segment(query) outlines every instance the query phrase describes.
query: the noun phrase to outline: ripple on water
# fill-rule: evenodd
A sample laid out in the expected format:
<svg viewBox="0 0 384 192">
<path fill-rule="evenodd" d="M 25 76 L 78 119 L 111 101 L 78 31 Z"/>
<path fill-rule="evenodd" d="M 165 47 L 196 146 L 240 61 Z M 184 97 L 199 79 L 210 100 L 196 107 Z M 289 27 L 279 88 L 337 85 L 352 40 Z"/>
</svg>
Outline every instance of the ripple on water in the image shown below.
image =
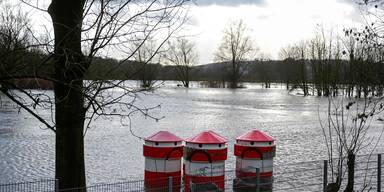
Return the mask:
<svg viewBox="0 0 384 192">
<path fill-rule="evenodd" d="M 287 94 L 286 90 L 274 89 L 269 90 L 253 89 L 241 89 L 237 90 L 192 88 L 187 91 L 183 89 L 164 88 L 159 90 L 153 95 L 142 95 L 137 104 L 143 106 L 155 106 L 162 103 L 161 109 L 157 109 L 154 114 L 160 117 L 165 116 L 165 118 L 157 122 L 138 115 L 132 117 L 132 129 L 135 134 L 143 137 L 148 136 L 159 130 L 167 130 L 183 138 L 189 137 L 205 130 L 213 130 L 228 139 L 228 159 L 226 163 L 226 169 L 233 169 L 235 165 L 235 159 L 233 155 L 233 146 L 235 138 L 253 128 L 262 130 L 274 137 L 277 144 L 277 155 L 275 159 L 276 171 L 291 170 L 283 165 L 305 161 L 320 160 L 325 158 L 323 138 L 318 120 L 318 106 L 320 112 L 324 112 L 327 101 L 314 97 L 304 97 Z M 54 177 L 54 134 L 47 130 L 41 130 L 37 121 L 23 112 L 19 114 L 16 109 L 10 107 L 6 109 L 0 109 L 0 183 L 14 181 L 31 180 Z M 130 134 L 129 127 L 121 125 L 118 119 L 107 120 L 99 119 L 92 124 L 92 128 L 85 137 L 85 155 L 87 178 L 89 184 L 117 181 L 124 181 L 128 179 L 142 179 L 143 175 L 144 159 L 142 155 L 142 141 Z M 381 129 L 372 129 L 371 135 L 378 135 Z M 380 142 L 378 148 L 383 149 L 384 142 Z M 49 111 L 42 114 L 49 118 Z M 306 164 L 306 166 L 318 166 L 313 164 Z"/>
</svg>

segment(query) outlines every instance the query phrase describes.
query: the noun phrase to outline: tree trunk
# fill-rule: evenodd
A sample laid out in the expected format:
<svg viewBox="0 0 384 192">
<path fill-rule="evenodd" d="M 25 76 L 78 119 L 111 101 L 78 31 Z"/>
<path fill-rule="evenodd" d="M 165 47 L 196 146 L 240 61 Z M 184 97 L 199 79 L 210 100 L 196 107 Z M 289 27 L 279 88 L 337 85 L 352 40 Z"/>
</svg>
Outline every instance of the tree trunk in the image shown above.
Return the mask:
<svg viewBox="0 0 384 192">
<path fill-rule="evenodd" d="M 54 89 L 56 101 L 56 117 L 55 115 L 56 123 L 56 178 L 59 182 L 59 186 L 60 190 L 70 188 L 82 188 L 86 186 L 85 174 L 84 151 L 83 129 L 84 125 L 84 108 L 83 110 L 84 101 L 81 93 L 71 88 L 55 84 L 55 89 Z M 74 86 L 81 87 L 83 81 L 76 81 Z M 80 192 L 84 190 L 76 190 Z"/>
<path fill-rule="evenodd" d="M 341 185 L 341 178 L 340 173 L 337 173 L 336 182 L 330 183 L 327 185 L 326 191 L 329 192 L 339 192 Z"/>
<path fill-rule="evenodd" d="M 189 88 L 190 77 L 190 73 L 189 72 L 190 68 L 188 65 L 186 68 L 186 75 L 185 73 L 186 78 L 186 82 L 185 87 L 188 88 Z"/>
<path fill-rule="evenodd" d="M 347 158 L 347 167 L 348 175 L 347 184 L 346 188 L 344 192 L 353 192 L 354 186 L 354 182 L 355 160 L 355 154 L 351 152 L 349 152 Z"/>
<path fill-rule="evenodd" d="M 54 59 L 55 77 L 57 81 L 54 85 L 55 103 L 56 137 L 56 179 L 58 179 L 60 190 L 71 188 L 82 188 L 86 186 L 84 156 L 84 145 L 83 134 L 85 114 L 83 92 L 83 79 L 85 72 L 89 65 L 84 62 L 84 57 L 81 50 L 81 31 L 84 0 L 52 0 L 51 4 L 48 10 L 53 22 L 55 40 L 54 55 Z M 79 191 L 85 191 L 85 189 L 80 189 Z"/>
<path fill-rule="evenodd" d="M 238 76 L 237 65 L 238 65 L 240 64 L 236 63 L 235 57 L 233 55 L 232 62 L 232 70 L 231 77 L 230 88 L 238 88 L 238 78 L 239 80 Z"/>
</svg>

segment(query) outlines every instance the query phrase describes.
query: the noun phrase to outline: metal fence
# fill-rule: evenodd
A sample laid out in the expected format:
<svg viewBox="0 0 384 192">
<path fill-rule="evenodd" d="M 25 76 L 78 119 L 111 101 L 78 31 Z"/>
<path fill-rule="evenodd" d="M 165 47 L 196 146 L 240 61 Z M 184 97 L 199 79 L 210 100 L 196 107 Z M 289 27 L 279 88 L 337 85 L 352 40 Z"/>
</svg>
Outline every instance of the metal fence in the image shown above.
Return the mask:
<svg viewBox="0 0 384 192">
<path fill-rule="evenodd" d="M 286 192 L 295 191 L 325 191 L 327 185 L 335 181 L 329 161 L 312 161 L 307 162 L 279 165 L 274 165 L 273 170 L 273 179 L 266 180 L 260 177 L 260 169 L 255 169 L 256 176 L 237 178 L 235 170 L 225 171 L 225 178 L 222 180 L 212 180 L 204 182 L 192 182 L 187 185 L 184 182 L 182 177 L 178 178 L 162 178 L 150 180 L 140 180 L 106 184 L 99 184 L 86 187 L 60 190 L 60 192 L 142 192 L 175 192 L 186 191 L 186 186 L 190 192 L 199 191 L 232 191 L 236 192 L 249 191 L 256 191 L 260 192 L 273 191 L 282 191 Z M 382 167 L 383 161 L 381 154 L 374 155 L 364 155 L 356 157 L 355 174 L 355 189 L 359 191 L 371 191 L 384 192 Z M 58 182 L 55 180 L 44 180 L 40 181 L 6 184 L 0 184 L 0 192 L 59 192 L 58 187 Z M 343 174 L 340 192 L 345 188 L 346 182 L 347 174 Z M 217 187 L 216 182 L 224 183 L 224 187 Z"/>
<path fill-rule="evenodd" d="M 355 190 L 360 191 L 375 191 L 380 192 L 384 191 L 384 187 L 382 183 L 383 182 L 382 177 L 383 179 L 382 167 L 383 163 L 382 154 L 376 154 L 374 155 L 362 155 L 356 156 L 356 159 L 354 173 L 355 171 L 354 180 L 354 186 Z M 324 161 L 324 176 L 323 189 L 328 184 L 335 182 L 335 177 L 332 178 L 332 171 L 330 170 L 331 166 L 325 166 L 330 162 Z M 341 186 L 341 190 L 345 189 L 347 181 L 348 174 L 346 173 L 342 176 L 342 181 L 344 181 Z M 343 167 L 347 167 L 346 161 L 344 162 Z"/>
<path fill-rule="evenodd" d="M 144 182 L 144 180 L 138 180 L 136 181 L 132 181 L 122 182 L 107 184 L 98 184 L 90 186 L 88 186 L 84 188 L 77 188 L 60 190 L 59 192 L 81 192 L 85 191 L 90 192 L 135 192 L 141 192 L 145 191 Z M 169 191 L 164 189 L 160 191 Z M 166 183 L 163 188 L 167 187 Z"/>
<path fill-rule="evenodd" d="M 6 184 L 0 184 L 0 192 L 53 192 L 58 191 L 56 187 L 58 186 L 57 184 L 57 180 L 53 179 L 50 179 L 46 180 L 32 181 L 26 182 L 22 182 Z"/>
</svg>

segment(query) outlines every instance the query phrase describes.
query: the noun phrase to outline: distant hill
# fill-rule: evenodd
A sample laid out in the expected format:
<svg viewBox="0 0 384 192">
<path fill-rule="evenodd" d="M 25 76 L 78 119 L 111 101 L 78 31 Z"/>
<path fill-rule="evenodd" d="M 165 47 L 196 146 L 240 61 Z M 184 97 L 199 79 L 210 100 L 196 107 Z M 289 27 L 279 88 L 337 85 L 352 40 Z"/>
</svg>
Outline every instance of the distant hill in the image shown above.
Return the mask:
<svg viewBox="0 0 384 192">
<path fill-rule="evenodd" d="M 240 81 L 247 82 L 262 82 L 266 85 L 272 83 L 286 83 L 288 89 L 289 85 L 294 88 L 297 86 L 305 87 L 308 83 L 312 83 L 315 89 L 322 89 L 329 86 L 334 87 L 338 84 L 351 85 L 370 85 L 374 86 L 379 85 L 379 89 L 382 90 L 384 75 L 384 65 L 380 62 L 369 62 L 358 60 L 351 62 L 344 60 L 303 60 L 288 59 L 284 60 L 280 60 L 262 61 L 258 60 L 252 61 L 244 61 L 240 70 L 242 74 Z M 118 60 L 109 58 L 94 58 L 90 66 L 85 75 L 85 79 L 94 80 L 143 80 L 143 82 L 149 80 L 180 80 L 178 75 L 176 66 L 170 65 L 153 64 L 153 63 L 146 64 L 135 61 L 129 61 L 119 62 Z M 49 81 L 50 78 L 54 78 L 52 60 L 47 58 L 45 54 L 37 52 L 26 53 L 26 57 L 17 65 L 3 65 L 0 71 L 0 77 L 7 76 L 21 77 L 25 78 L 14 82 L 18 87 L 29 88 L 41 88 L 50 89 L 54 86 Z M 190 81 L 204 81 L 216 83 L 228 80 L 231 70 L 231 63 L 227 62 L 220 62 L 194 66 L 190 69 Z M 42 78 L 38 79 L 34 78 L 35 73 Z M 4 85 L 0 85 L 3 88 L 8 88 Z"/>
<path fill-rule="evenodd" d="M 143 74 L 149 71 L 154 72 L 157 80 L 178 80 L 177 71 L 176 66 L 156 64 L 145 64 L 133 61 L 127 61 L 123 63 L 119 63 L 117 60 L 109 59 L 103 59 L 97 58 L 92 64 L 87 73 L 86 79 L 140 79 Z M 243 63 L 242 71 L 243 75 L 242 81 L 259 82 L 265 80 L 267 74 L 271 81 L 279 82 L 284 80 L 283 73 L 287 73 L 287 70 L 282 71 L 282 66 L 286 63 L 282 61 L 248 61 Z M 226 62 L 222 62 L 220 63 L 212 63 L 195 66 L 191 68 L 191 80 L 200 80 L 206 81 L 210 80 L 221 81 L 225 80 L 230 71 L 231 64 Z"/>
</svg>

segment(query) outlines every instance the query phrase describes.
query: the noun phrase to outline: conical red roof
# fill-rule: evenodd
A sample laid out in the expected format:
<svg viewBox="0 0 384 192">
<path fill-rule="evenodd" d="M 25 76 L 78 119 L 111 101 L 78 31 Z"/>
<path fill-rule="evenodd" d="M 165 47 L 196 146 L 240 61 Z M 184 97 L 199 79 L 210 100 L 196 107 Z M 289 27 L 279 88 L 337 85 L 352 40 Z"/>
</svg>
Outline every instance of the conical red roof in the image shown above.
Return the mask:
<svg viewBox="0 0 384 192">
<path fill-rule="evenodd" d="M 226 143 L 227 141 L 225 138 L 219 135 L 212 131 L 204 131 L 195 136 L 189 138 L 184 141 L 191 143 L 208 144 L 215 144 Z"/>
<path fill-rule="evenodd" d="M 252 130 L 236 138 L 236 140 L 247 141 L 264 142 L 269 142 L 274 141 L 274 138 L 273 138 L 262 132 L 258 130 Z"/>
<path fill-rule="evenodd" d="M 167 131 L 160 131 L 150 136 L 145 139 L 146 141 L 159 142 L 177 142 L 182 141 L 184 140 L 171 133 Z"/>
</svg>

